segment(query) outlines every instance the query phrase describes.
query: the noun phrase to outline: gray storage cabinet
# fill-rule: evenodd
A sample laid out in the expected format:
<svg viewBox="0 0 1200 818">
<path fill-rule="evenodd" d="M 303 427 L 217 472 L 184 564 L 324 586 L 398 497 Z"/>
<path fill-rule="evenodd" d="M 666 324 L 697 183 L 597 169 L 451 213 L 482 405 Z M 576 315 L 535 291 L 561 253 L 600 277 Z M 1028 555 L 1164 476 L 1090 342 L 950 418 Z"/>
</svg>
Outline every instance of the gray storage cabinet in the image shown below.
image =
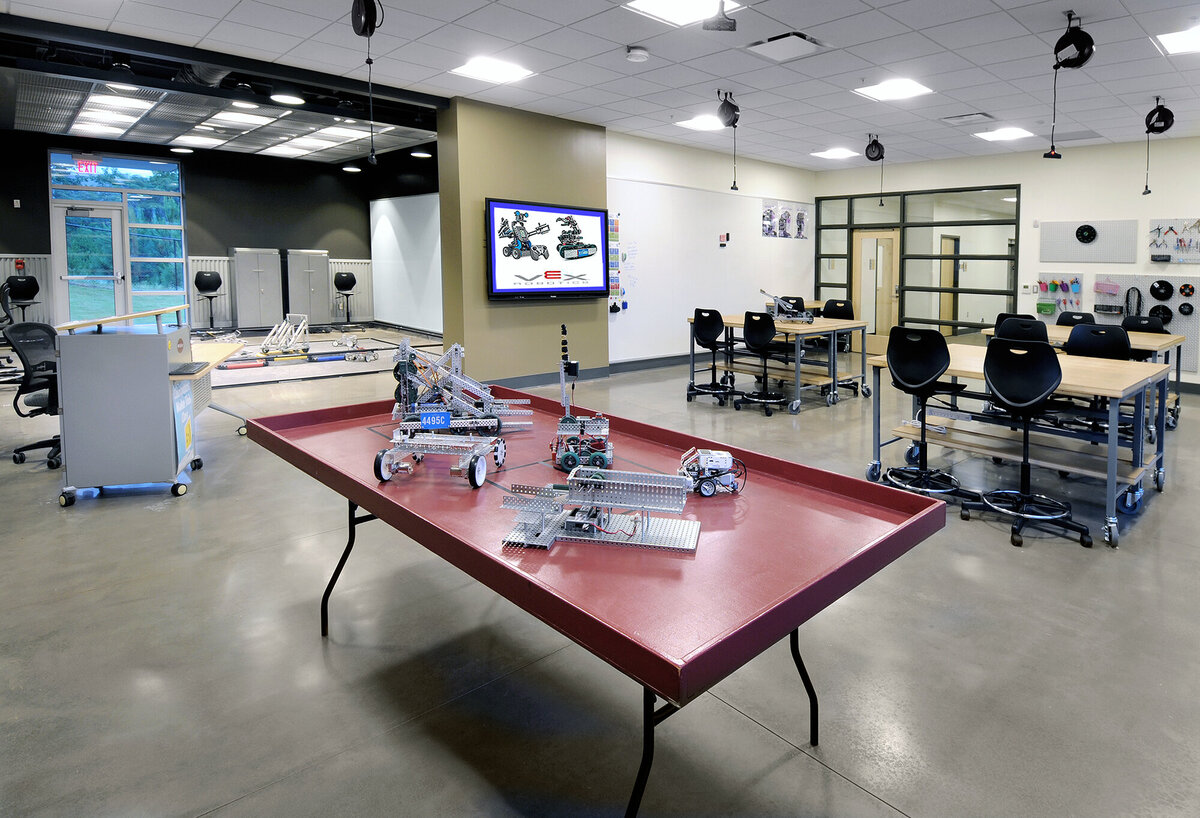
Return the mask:
<svg viewBox="0 0 1200 818">
<path fill-rule="evenodd" d="M 281 256 L 279 250 L 256 248 L 231 248 L 230 255 L 233 260 L 233 293 L 235 308 L 235 322 L 237 327 L 271 327 L 283 320 Z"/>
<path fill-rule="evenodd" d="M 188 327 L 158 334 L 152 326 L 106 327 L 103 332 L 79 332 L 58 336 L 62 447 L 65 485 L 78 488 L 146 483 L 172 483 L 194 456 L 191 382 L 170 380 L 171 367 L 192 359 Z"/>
<path fill-rule="evenodd" d="M 332 319 L 330 298 L 331 284 L 329 253 L 324 250 L 289 250 L 287 251 L 288 287 L 288 313 L 306 315 L 310 326 L 330 324 Z"/>
</svg>

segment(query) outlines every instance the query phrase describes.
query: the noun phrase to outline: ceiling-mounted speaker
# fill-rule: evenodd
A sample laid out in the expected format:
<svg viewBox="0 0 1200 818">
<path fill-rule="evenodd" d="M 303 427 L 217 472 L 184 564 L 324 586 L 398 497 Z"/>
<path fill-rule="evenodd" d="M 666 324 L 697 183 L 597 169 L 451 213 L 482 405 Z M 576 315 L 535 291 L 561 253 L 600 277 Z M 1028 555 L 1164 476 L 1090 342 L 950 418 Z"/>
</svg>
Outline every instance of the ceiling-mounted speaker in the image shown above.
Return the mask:
<svg viewBox="0 0 1200 818">
<path fill-rule="evenodd" d="M 1146 134 L 1162 134 L 1171 128 L 1174 123 L 1174 115 L 1172 111 L 1160 102 L 1160 98 L 1156 98 L 1156 107 L 1145 116 Z"/>
<path fill-rule="evenodd" d="M 1054 68 L 1079 68 L 1086 64 L 1092 57 L 1095 51 L 1093 38 L 1078 26 L 1072 27 L 1072 22 L 1077 21 L 1081 23 L 1081 19 L 1068 12 L 1068 28 L 1055 44 L 1054 53 L 1056 60 Z"/>
<path fill-rule="evenodd" d="M 356 35 L 370 38 L 375 32 L 379 18 L 376 0 L 352 0 L 351 17 L 352 29 Z"/>
<path fill-rule="evenodd" d="M 875 162 L 883 160 L 885 152 L 884 147 L 875 136 L 871 136 L 870 140 L 865 149 L 864 154 L 869 161 Z"/>
</svg>

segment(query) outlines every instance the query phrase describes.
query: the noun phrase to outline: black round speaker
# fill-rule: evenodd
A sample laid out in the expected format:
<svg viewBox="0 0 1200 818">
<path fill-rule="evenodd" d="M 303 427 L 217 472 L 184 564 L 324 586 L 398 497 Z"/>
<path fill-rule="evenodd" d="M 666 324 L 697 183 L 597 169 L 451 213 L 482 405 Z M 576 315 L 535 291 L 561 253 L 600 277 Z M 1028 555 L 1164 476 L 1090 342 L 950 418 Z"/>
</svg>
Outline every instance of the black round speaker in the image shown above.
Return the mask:
<svg viewBox="0 0 1200 818">
<path fill-rule="evenodd" d="M 1159 304 L 1150 308 L 1148 315 L 1152 317 L 1156 317 L 1160 319 L 1164 327 L 1170 324 L 1174 314 L 1169 306 Z"/>
<path fill-rule="evenodd" d="M 219 273 L 215 271 L 198 271 L 195 276 L 194 282 L 197 292 L 203 294 L 210 294 L 219 290 L 222 284 L 222 279 Z"/>
<path fill-rule="evenodd" d="M 1190 302 L 1185 302 L 1178 307 L 1178 311 L 1181 315 L 1185 316 L 1189 316 L 1193 314 L 1194 310 L 1194 305 Z"/>
<path fill-rule="evenodd" d="M 1189 298 L 1193 296 L 1195 291 L 1193 285 L 1189 283 L 1179 285 L 1179 294 L 1185 298 Z"/>
<path fill-rule="evenodd" d="M 1152 297 L 1160 301 L 1167 301 L 1174 295 L 1175 289 L 1171 283 L 1165 280 L 1157 280 L 1150 286 L 1149 291 Z"/>
<path fill-rule="evenodd" d="M 351 21 L 353 32 L 358 36 L 369 37 L 375 32 L 378 22 L 377 6 L 375 0 L 352 0 Z"/>
<path fill-rule="evenodd" d="M 1075 233 L 1077 240 L 1082 243 L 1087 244 L 1093 243 L 1099 234 L 1095 227 L 1089 224 L 1083 224 L 1078 227 Z"/>
<path fill-rule="evenodd" d="M 345 272 L 339 272 L 334 275 L 333 281 L 336 291 L 344 293 L 353 290 L 356 284 L 356 279 L 353 273 Z"/>
</svg>

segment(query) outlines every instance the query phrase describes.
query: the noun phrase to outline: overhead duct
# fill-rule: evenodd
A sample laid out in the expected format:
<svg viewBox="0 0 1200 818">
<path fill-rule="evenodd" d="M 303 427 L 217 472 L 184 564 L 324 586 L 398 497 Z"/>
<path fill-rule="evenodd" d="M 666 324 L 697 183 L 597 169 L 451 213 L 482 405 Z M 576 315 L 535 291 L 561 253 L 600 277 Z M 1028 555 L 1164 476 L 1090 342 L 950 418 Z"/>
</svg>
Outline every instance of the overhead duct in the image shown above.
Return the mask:
<svg viewBox="0 0 1200 818">
<path fill-rule="evenodd" d="M 232 72 L 228 69 L 202 64 L 195 63 L 181 67 L 174 78 L 175 82 L 186 84 L 210 87 L 218 87 L 222 80 Z"/>
</svg>

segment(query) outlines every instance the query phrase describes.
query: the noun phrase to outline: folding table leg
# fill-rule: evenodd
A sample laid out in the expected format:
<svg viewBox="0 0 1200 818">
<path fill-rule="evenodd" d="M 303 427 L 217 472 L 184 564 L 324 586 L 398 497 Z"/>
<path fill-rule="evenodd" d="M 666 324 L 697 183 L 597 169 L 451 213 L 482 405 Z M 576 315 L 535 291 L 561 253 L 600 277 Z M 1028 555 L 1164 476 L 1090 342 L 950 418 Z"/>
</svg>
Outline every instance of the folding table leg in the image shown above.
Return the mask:
<svg viewBox="0 0 1200 818">
<path fill-rule="evenodd" d="M 328 637 L 328 602 L 333 589 L 347 561 L 355 542 L 356 528 L 360 524 L 378 519 L 375 515 L 371 514 L 356 517 L 357 504 L 352 501 L 348 501 L 348 517 L 349 531 L 347 544 L 326 588 L 323 595 L 321 605 L 321 632 L 323 637 Z"/>
<path fill-rule="evenodd" d="M 790 633 L 790 645 L 793 658 L 808 696 L 810 705 L 810 744 L 815 747 L 818 743 L 818 701 L 816 693 L 799 651 L 799 645 L 798 628 Z"/>
<path fill-rule="evenodd" d="M 644 688 L 644 720 L 643 753 L 636 779 L 626 811 L 626 818 L 632 818 L 637 815 L 647 782 L 653 760 L 654 748 L 654 727 L 681 709 L 668 701 L 656 709 L 656 694 L 648 688 Z"/>
</svg>

